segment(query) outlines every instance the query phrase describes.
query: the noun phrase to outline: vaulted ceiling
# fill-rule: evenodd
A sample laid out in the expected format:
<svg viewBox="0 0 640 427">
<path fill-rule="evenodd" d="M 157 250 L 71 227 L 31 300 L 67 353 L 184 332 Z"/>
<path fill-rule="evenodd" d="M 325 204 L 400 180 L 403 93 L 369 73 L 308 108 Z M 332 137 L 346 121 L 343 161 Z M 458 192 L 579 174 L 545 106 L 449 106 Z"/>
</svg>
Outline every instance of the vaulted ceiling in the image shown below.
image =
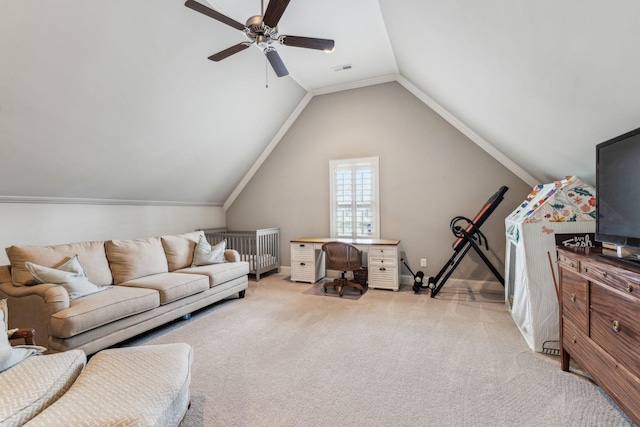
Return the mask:
<svg viewBox="0 0 640 427">
<path fill-rule="evenodd" d="M 497 153 L 524 170 L 523 180 L 544 182 L 575 174 L 591 183 L 595 181 L 595 144 L 640 126 L 640 24 L 640 4 L 634 0 L 601 1 L 449 0 L 292 0 L 278 24 L 281 34 L 335 39 L 334 53 L 283 46 L 276 47 L 291 76 L 277 79 L 261 51 L 252 47 L 217 63 L 206 57 L 245 40 L 241 32 L 185 7 L 183 0 L 114 0 L 107 2 L 72 0 L 0 1 L 0 197 L 17 199 L 42 197 L 162 201 L 223 204 L 269 146 L 275 143 L 295 114 L 315 95 L 397 79 L 418 95 L 430 99 Z M 241 23 L 262 10 L 259 0 L 200 0 L 205 4 Z"/>
</svg>

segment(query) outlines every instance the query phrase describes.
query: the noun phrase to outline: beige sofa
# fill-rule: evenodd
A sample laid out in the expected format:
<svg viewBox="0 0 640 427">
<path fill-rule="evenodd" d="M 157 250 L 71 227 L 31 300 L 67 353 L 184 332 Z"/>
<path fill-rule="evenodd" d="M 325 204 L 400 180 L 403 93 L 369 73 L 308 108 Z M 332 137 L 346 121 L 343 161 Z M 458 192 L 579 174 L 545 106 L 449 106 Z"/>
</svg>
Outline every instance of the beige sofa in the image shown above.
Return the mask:
<svg viewBox="0 0 640 427">
<path fill-rule="evenodd" d="M 224 250 L 226 262 L 192 267 L 194 251 L 203 232 L 194 232 L 180 235 L 170 235 L 137 240 L 119 240 L 84 242 L 52 246 L 12 246 L 6 249 L 11 266 L 0 266 L 0 298 L 7 298 L 9 307 L 9 327 L 32 328 L 36 330 L 38 344 L 45 346 L 53 353 L 79 348 L 87 354 L 91 354 L 235 294 L 243 299 L 248 283 L 249 264 L 241 260 L 236 250 Z M 100 287 L 101 291 L 72 300 L 64 286 L 49 283 L 33 284 L 34 277 L 25 263 L 29 262 L 46 267 L 56 268 L 72 259 L 76 254 L 88 281 Z"/>
</svg>

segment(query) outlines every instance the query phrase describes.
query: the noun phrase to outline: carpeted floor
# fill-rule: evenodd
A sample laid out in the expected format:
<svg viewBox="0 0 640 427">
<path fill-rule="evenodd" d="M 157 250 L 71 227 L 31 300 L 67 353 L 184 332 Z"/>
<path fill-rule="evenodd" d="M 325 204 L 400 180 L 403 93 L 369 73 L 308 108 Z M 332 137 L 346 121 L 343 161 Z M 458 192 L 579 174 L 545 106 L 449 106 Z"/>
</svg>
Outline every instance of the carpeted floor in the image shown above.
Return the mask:
<svg viewBox="0 0 640 427">
<path fill-rule="evenodd" d="M 129 345 L 187 342 L 194 347 L 193 377 L 191 386 L 192 404 L 183 426 L 628 426 L 633 425 L 604 392 L 581 374 L 561 372 L 558 357 L 529 351 L 505 307 L 502 287 L 457 288 L 445 286 L 434 300 L 427 294 L 416 296 L 408 285 L 399 291 L 369 290 L 353 299 L 320 294 L 312 285 L 291 282 L 284 275 L 270 275 L 250 284 L 245 299 L 226 301 L 196 313 L 189 321 L 178 321 L 124 344 Z"/>
</svg>

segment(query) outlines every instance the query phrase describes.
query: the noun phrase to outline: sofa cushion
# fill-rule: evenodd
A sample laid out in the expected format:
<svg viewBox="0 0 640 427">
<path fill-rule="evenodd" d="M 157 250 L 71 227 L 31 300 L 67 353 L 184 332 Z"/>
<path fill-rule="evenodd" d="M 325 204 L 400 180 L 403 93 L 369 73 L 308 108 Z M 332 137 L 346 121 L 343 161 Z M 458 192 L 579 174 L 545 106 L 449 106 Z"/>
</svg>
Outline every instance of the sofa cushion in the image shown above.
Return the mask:
<svg viewBox="0 0 640 427">
<path fill-rule="evenodd" d="M 209 289 L 209 280 L 207 276 L 201 276 L 193 274 L 184 274 L 171 272 L 173 273 L 164 273 L 148 276 L 122 283 L 117 286 L 126 286 L 139 288 L 152 289 L 158 291 L 160 295 L 160 306 Z"/>
<path fill-rule="evenodd" d="M 25 262 L 25 265 L 34 277 L 38 283 L 47 283 L 60 285 L 66 289 L 69 295 L 69 301 L 104 290 L 108 287 L 100 287 L 90 282 L 86 276 L 82 268 L 77 261 L 77 257 L 74 257 L 58 269 L 45 267 L 29 262 Z"/>
<path fill-rule="evenodd" d="M 226 262 L 225 256 L 226 240 L 222 240 L 222 241 L 213 246 L 209 244 L 205 237 L 201 236 L 194 250 L 194 255 L 192 265 L 192 267 L 222 263 Z"/>
<path fill-rule="evenodd" d="M 28 261 L 45 267 L 56 268 L 65 263 L 76 254 L 90 282 L 100 286 L 112 284 L 113 280 L 105 252 L 105 245 L 103 241 L 94 241 L 50 246 L 12 246 L 6 249 L 12 268 L 12 281 L 15 286 L 22 286 L 26 284 L 34 284 L 35 280 L 24 264 Z"/>
<path fill-rule="evenodd" d="M 161 236 L 161 240 L 168 264 L 168 268 L 170 272 L 179 269 L 191 266 L 194 254 L 194 250 L 201 236 L 204 237 L 204 233 L 203 230 L 179 235 L 171 235 Z"/>
<path fill-rule="evenodd" d="M 113 240 L 105 242 L 106 253 L 113 276 L 115 285 L 149 275 L 168 272 L 168 266 L 164 251 L 159 237 L 135 240 Z"/>
<path fill-rule="evenodd" d="M 0 399 L 0 426 L 22 425 L 37 415 L 54 402 L 68 390 L 82 371 L 86 363 L 86 357 L 84 352 L 80 350 L 70 350 L 70 351 L 49 355 L 42 355 L 31 357 L 18 365 L 0 374 L 0 384 L 2 384 L 2 391 Z"/>
<path fill-rule="evenodd" d="M 187 268 L 178 270 L 174 273 L 181 273 L 205 275 L 209 277 L 209 286 L 213 287 L 239 277 L 249 274 L 249 263 L 244 261 L 238 262 L 228 262 L 217 264 Z"/>
<path fill-rule="evenodd" d="M 104 292 L 87 296 L 71 302 L 70 307 L 53 314 L 50 321 L 49 330 L 50 335 L 61 338 L 67 338 L 123 318 L 133 315 L 158 307 L 160 303 L 159 293 L 151 289 L 115 286 L 111 286 Z"/>
</svg>

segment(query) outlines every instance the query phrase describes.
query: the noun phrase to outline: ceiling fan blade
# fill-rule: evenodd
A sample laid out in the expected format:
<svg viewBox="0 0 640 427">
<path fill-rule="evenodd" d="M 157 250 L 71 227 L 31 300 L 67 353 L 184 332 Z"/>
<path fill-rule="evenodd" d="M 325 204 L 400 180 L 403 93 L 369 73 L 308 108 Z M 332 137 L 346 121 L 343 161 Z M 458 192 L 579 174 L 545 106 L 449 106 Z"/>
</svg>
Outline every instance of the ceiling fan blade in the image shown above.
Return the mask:
<svg viewBox="0 0 640 427">
<path fill-rule="evenodd" d="M 287 7 L 290 1 L 291 0 L 270 0 L 263 18 L 263 23 L 268 26 L 272 28 L 276 27 L 279 21 Z"/>
<path fill-rule="evenodd" d="M 207 59 L 218 62 L 234 54 L 244 50 L 248 48 L 252 43 L 243 42 L 236 45 L 230 47 L 211 56 Z"/>
<path fill-rule="evenodd" d="M 187 0 L 184 5 L 188 7 L 203 14 L 239 30 L 243 31 L 246 27 L 244 25 L 214 10 L 200 3 L 193 0 Z"/>
<path fill-rule="evenodd" d="M 287 46 L 306 48 L 326 51 L 327 52 L 333 51 L 335 44 L 334 40 L 304 37 L 283 35 L 281 43 Z"/>
<path fill-rule="evenodd" d="M 266 50 L 265 54 L 276 74 L 279 77 L 287 76 L 289 74 L 287 69 L 281 59 L 279 55 L 275 49 Z"/>
</svg>

